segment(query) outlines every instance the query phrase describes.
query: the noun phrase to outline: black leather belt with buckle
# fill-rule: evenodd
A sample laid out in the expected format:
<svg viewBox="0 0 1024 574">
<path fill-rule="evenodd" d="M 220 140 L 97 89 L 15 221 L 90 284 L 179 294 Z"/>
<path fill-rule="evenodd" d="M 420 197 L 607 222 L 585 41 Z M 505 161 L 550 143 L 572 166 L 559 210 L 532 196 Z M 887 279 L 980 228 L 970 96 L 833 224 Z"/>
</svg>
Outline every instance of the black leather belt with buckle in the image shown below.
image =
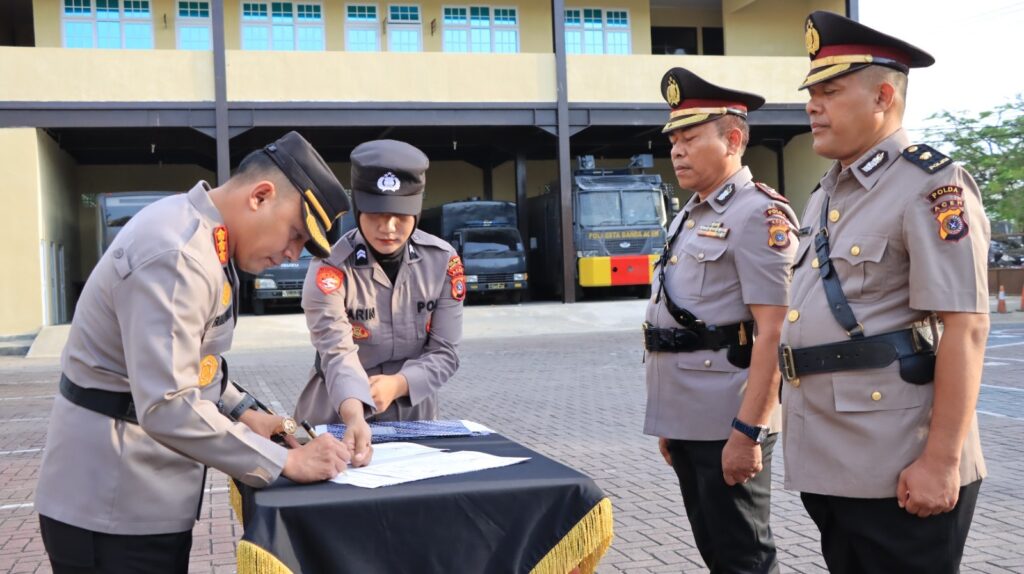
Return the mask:
<svg viewBox="0 0 1024 574">
<path fill-rule="evenodd" d="M 916 329 L 907 329 L 889 333 L 833 343 L 794 349 L 787 345 L 781 345 L 779 351 L 780 369 L 785 380 L 793 381 L 804 375 L 834 372 L 884 368 L 899 359 L 901 379 L 913 384 L 926 384 L 932 382 L 934 375 L 935 356 L 933 344 L 919 335 Z"/>
</svg>

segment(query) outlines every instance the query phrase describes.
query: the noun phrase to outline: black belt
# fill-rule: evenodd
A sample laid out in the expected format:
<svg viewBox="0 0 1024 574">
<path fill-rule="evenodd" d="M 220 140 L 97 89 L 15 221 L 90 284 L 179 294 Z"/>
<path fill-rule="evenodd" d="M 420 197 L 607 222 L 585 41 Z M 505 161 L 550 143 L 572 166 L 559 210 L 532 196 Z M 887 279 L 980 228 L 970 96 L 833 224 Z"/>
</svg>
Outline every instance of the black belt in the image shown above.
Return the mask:
<svg viewBox="0 0 1024 574">
<path fill-rule="evenodd" d="M 60 384 L 60 392 L 69 401 L 84 408 L 107 416 L 134 424 L 139 424 L 137 419 L 132 395 L 128 392 L 117 392 L 79 386 L 68 378 L 62 372 Z"/>
<path fill-rule="evenodd" d="M 901 378 L 910 384 L 926 384 L 932 382 L 934 376 L 935 358 L 933 345 L 917 333 L 916 329 L 907 329 L 888 333 L 833 343 L 795 349 L 787 345 L 781 345 L 779 351 L 779 363 L 784 379 L 792 381 L 803 375 L 821 373 L 884 368 L 899 359 Z"/>
<path fill-rule="evenodd" d="M 643 324 L 644 340 L 646 350 L 652 352 L 692 352 L 702 350 L 717 350 L 734 345 L 750 345 L 748 337 L 752 337 L 753 321 L 721 326 L 706 326 L 700 323 L 691 329 L 679 328 L 656 328 L 647 323 Z"/>
</svg>

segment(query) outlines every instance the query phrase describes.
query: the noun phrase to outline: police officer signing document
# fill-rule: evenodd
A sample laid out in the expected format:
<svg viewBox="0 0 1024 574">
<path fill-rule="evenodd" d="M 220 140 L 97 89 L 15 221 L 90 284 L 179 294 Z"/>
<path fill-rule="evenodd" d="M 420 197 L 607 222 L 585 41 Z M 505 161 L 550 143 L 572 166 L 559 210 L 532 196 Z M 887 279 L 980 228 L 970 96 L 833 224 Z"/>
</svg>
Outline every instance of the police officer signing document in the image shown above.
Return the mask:
<svg viewBox="0 0 1024 574">
<path fill-rule="evenodd" d="M 644 433 L 658 436 L 661 453 L 677 474 L 688 518 L 702 558 L 713 573 L 765 573 L 778 571 L 775 546 L 769 524 L 771 454 L 779 428 L 777 347 L 788 300 L 789 270 L 796 248 L 797 220 L 785 199 L 763 183 L 755 183 L 741 159 L 749 139 L 747 113 L 765 103 L 761 96 L 718 87 L 682 68 L 673 68 L 662 79 L 662 93 L 671 107 L 670 120 L 663 130 L 672 142 L 671 159 L 680 187 L 696 191 L 669 228 L 669 241 L 658 265 L 644 328 L 648 392 Z"/>
<path fill-rule="evenodd" d="M 294 131 L 244 159 L 235 176 L 214 190 L 202 181 L 187 193 L 163 199 L 141 211 L 125 226 L 90 275 L 79 302 L 62 359 L 60 394 L 55 400 L 35 499 L 43 541 L 55 572 L 187 572 L 194 525 L 204 492 L 206 464 L 255 487 L 265 486 L 282 474 L 300 483 L 327 479 L 343 471 L 351 455 L 342 443 L 327 435 L 289 451 L 268 439 L 281 430 L 284 419 L 248 409 L 255 399 L 227 384 L 227 370 L 221 355 L 230 348 L 237 312 L 237 267 L 252 273 L 299 256 L 303 246 L 325 257 L 329 249 L 324 235 L 349 205 L 343 188 L 314 149 Z"/>
<path fill-rule="evenodd" d="M 462 303 L 466 293 L 463 265 L 455 250 L 445 241 L 416 229 L 425 189 L 428 158 L 416 147 L 394 140 L 376 140 L 357 146 L 351 154 L 351 181 L 357 226 L 336 242 L 330 255 L 309 265 L 302 301 L 313 344 L 317 351 L 313 373 L 296 406 L 296 416 L 318 423 L 346 423 L 348 435 L 353 427 L 365 428 L 364 414 L 372 414 L 371 420 L 396 421 L 437 419 L 438 410 L 437 393 L 460 366 L 456 348 L 462 336 Z M 355 457 L 359 457 L 364 444 L 355 441 Z"/>
<path fill-rule="evenodd" d="M 786 487 L 801 491 L 804 504 L 821 531 L 823 555 L 831 572 L 867 573 L 954 573 L 959 565 L 985 467 L 981 454 L 975 408 L 988 329 L 988 298 L 986 264 L 989 228 L 977 187 L 971 176 L 947 157 L 925 145 L 910 141 L 901 126 L 909 68 L 932 65 L 933 58 L 914 46 L 832 13 L 814 12 L 803 28 L 812 68 L 801 87 L 809 90 L 808 112 L 816 154 L 836 160 L 811 197 L 804 216 L 807 232 L 801 235 L 780 359 L 785 376 L 784 393 Z M 937 347 L 938 322 L 944 325 Z"/>
</svg>

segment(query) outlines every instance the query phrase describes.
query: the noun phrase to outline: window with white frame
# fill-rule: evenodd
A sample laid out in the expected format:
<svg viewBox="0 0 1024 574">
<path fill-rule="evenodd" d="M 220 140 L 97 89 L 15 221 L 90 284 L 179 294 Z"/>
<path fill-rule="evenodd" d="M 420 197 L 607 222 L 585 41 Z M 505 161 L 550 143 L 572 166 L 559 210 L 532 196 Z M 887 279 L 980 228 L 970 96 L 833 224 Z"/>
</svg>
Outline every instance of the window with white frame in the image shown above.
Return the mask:
<svg viewBox="0 0 1024 574">
<path fill-rule="evenodd" d="M 516 8 L 507 7 L 471 6 L 469 7 L 444 7 L 443 12 L 443 50 L 447 52 L 484 52 L 515 53 L 519 52 L 518 12 Z"/>
<path fill-rule="evenodd" d="M 565 10 L 565 33 L 566 53 L 571 54 L 631 54 L 631 36 L 628 10 L 621 9 L 573 8 Z"/>
<path fill-rule="evenodd" d="M 177 48 L 183 50 L 212 50 L 212 44 L 210 2 L 202 1 L 183 0 L 178 2 L 178 10 L 176 24 Z"/>
<path fill-rule="evenodd" d="M 322 5 L 317 2 L 242 2 L 242 48 L 246 50 L 311 51 L 323 51 L 325 47 L 324 23 Z"/>
<path fill-rule="evenodd" d="M 422 52 L 422 23 L 420 9 L 418 5 L 390 5 L 387 23 L 388 50 L 394 52 Z"/>
<path fill-rule="evenodd" d="M 149 0 L 77 0 L 63 0 L 62 23 L 64 47 L 72 48 L 152 49 L 154 45 L 152 15 Z"/>
<path fill-rule="evenodd" d="M 380 28 L 377 4 L 347 4 L 346 9 L 346 21 L 345 28 L 346 50 L 356 52 L 375 52 L 380 50 L 379 34 Z"/>
</svg>

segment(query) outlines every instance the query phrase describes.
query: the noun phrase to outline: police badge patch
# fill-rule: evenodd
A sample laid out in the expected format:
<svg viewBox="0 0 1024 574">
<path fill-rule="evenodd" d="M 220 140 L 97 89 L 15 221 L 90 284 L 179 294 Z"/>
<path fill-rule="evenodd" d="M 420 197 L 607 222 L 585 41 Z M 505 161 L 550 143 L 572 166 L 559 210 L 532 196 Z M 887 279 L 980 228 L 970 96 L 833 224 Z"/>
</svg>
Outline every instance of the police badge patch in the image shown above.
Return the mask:
<svg viewBox="0 0 1024 574">
<path fill-rule="evenodd" d="M 218 259 L 221 265 L 226 265 L 229 260 L 228 232 L 226 226 L 217 226 L 213 231 L 213 236 Z"/>
<path fill-rule="evenodd" d="M 344 275 L 341 270 L 331 266 L 324 265 L 317 271 L 316 282 L 318 288 L 326 295 L 328 295 L 338 290 L 341 286 L 343 281 Z"/>
<path fill-rule="evenodd" d="M 936 218 L 939 224 L 939 237 L 943 240 L 948 241 L 957 242 L 967 236 L 969 231 L 969 227 L 963 209 L 963 201 L 953 201 L 951 202 L 943 202 L 944 207 L 940 206 L 935 208 Z"/>
<path fill-rule="evenodd" d="M 466 295 L 466 285 L 464 276 L 452 277 L 451 288 L 451 293 L 453 298 L 457 301 L 463 301 Z"/>
<path fill-rule="evenodd" d="M 204 387 L 212 383 L 217 373 L 219 362 L 217 358 L 213 355 L 207 355 L 200 361 L 198 383 L 200 387 Z"/>
<path fill-rule="evenodd" d="M 788 220 L 776 218 L 770 218 L 767 222 L 769 229 L 768 236 L 768 244 L 770 248 L 781 250 L 787 248 L 790 244 L 790 239 L 789 234 L 791 227 Z"/>
<path fill-rule="evenodd" d="M 352 328 L 352 332 L 353 340 L 366 340 L 370 337 L 370 333 L 364 324 L 355 322 L 351 324 Z"/>
</svg>

